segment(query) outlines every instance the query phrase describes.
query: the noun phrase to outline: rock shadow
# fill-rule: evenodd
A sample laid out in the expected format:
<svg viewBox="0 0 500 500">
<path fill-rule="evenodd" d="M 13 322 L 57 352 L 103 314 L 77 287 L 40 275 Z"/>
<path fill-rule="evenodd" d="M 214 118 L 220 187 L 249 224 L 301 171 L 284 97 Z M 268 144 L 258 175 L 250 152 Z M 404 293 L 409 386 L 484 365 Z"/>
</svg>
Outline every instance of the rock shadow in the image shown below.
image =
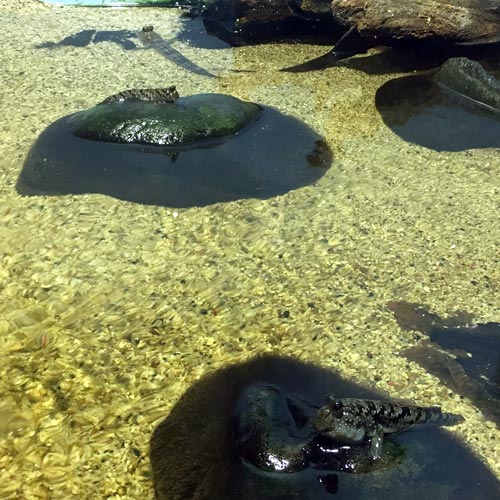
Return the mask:
<svg viewBox="0 0 500 500">
<path fill-rule="evenodd" d="M 329 147 L 320 135 L 297 119 L 287 116 L 272 108 L 264 107 L 260 118 L 236 134 L 220 139 L 178 146 L 146 146 L 138 144 L 121 144 L 85 139 L 74 135 L 70 130 L 69 121 L 72 115 L 59 119 L 45 130 L 30 149 L 16 186 L 17 192 L 23 195 L 56 195 L 98 193 L 137 203 L 182 208 L 201 206 L 247 198 L 267 199 L 318 181 L 331 165 L 333 156 Z"/>
</svg>

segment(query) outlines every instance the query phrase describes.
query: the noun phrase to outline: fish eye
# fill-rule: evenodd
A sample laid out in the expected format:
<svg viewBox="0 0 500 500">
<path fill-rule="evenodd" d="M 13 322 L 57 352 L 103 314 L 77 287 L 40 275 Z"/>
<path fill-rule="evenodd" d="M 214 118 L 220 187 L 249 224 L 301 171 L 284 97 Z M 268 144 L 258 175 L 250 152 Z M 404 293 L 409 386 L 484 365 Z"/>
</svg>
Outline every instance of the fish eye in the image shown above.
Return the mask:
<svg viewBox="0 0 500 500">
<path fill-rule="evenodd" d="M 343 407 L 343 405 L 340 400 L 335 400 L 331 402 L 330 408 L 332 412 L 336 412 L 342 409 Z"/>
<path fill-rule="evenodd" d="M 329 406 L 330 414 L 335 418 L 341 418 L 343 414 L 343 404 L 338 400 L 337 400 L 332 402 L 333 403 Z"/>
</svg>

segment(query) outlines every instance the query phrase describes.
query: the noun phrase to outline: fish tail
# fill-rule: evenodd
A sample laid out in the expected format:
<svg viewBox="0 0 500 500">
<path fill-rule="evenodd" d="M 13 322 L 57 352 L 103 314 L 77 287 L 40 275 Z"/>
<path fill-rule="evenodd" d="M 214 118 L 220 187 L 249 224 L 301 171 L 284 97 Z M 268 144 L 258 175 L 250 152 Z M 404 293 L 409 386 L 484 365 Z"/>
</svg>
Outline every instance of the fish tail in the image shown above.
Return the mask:
<svg viewBox="0 0 500 500">
<path fill-rule="evenodd" d="M 450 426 L 458 424 L 464 421 L 464 419 L 461 415 L 450 413 L 442 412 L 440 407 L 430 407 L 425 409 L 425 418 L 422 423 L 426 423 L 441 426 Z"/>
</svg>

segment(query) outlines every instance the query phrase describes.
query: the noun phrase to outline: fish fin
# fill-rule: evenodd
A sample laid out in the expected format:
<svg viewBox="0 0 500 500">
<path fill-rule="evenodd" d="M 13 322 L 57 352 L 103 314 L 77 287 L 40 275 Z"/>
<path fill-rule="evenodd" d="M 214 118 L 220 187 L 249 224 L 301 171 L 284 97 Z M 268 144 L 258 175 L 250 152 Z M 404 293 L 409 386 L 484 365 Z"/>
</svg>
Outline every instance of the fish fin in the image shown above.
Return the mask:
<svg viewBox="0 0 500 500">
<path fill-rule="evenodd" d="M 294 73 L 306 72 L 311 71 L 321 70 L 330 67 L 334 66 L 337 61 L 336 57 L 331 53 L 333 52 L 330 52 L 311 60 L 289 67 L 281 69 L 280 71 Z"/>
<path fill-rule="evenodd" d="M 382 457 L 383 447 L 384 434 L 382 430 L 378 429 L 376 433 L 371 437 L 370 448 L 370 453 L 374 459 L 379 459 Z"/>
<path fill-rule="evenodd" d="M 299 429 L 305 426 L 312 420 L 314 416 L 318 411 L 319 407 L 297 396 L 291 394 L 286 396 L 286 400 L 290 414 L 292 417 L 296 425 Z"/>
</svg>

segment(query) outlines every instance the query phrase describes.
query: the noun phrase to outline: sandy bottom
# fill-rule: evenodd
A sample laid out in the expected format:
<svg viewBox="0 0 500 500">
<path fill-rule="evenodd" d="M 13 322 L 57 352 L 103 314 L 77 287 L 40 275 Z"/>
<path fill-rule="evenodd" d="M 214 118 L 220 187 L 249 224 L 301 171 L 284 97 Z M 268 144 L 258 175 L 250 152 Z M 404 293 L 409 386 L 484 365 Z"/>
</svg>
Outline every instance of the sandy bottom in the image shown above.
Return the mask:
<svg viewBox="0 0 500 500">
<path fill-rule="evenodd" d="M 402 300 L 424 304 L 442 317 L 463 308 L 481 322 L 500 320 L 500 226 L 498 222 L 500 151 L 491 149 L 441 153 L 406 143 L 384 126 L 374 104 L 375 90 L 399 73 L 384 69 L 383 56 L 375 53 L 357 58 L 356 62 L 309 73 L 284 73 L 277 70 L 320 56 L 327 47 L 284 44 L 214 50 L 195 48 L 179 40 L 171 42 L 178 50 L 221 78 L 211 79 L 186 72 L 153 51 L 125 51 L 114 43 L 39 49 L 35 45 L 61 39 L 82 30 L 134 30 L 151 23 L 166 39 L 182 29 L 178 11 L 167 9 L 120 9 L 50 8 L 29 0 L 3 0 L 0 9 L 1 124 L 0 161 L 0 394 L 0 497 L 10 499 L 153 498 L 148 450 L 151 433 L 191 384 L 212 370 L 270 351 L 336 369 L 341 375 L 399 397 L 462 414 L 467 422 L 451 430 L 489 465 L 500 479 L 500 432 L 475 407 L 398 353 L 416 342 L 412 332 L 401 331 L 385 303 Z M 89 107 L 115 92 L 134 87 L 163 87 L 176 84 L 181 94 L 223 92 L 271 106 L 300 119 L 325 136 L 336 157 L 332 167 L 319 183 L 266 201 L 249 200 L 181 210 L 137 205 L 101 195 L 20 197 L 14 187 L 29 146 L 49 124 L 64 115 Z"/>
</svg>

